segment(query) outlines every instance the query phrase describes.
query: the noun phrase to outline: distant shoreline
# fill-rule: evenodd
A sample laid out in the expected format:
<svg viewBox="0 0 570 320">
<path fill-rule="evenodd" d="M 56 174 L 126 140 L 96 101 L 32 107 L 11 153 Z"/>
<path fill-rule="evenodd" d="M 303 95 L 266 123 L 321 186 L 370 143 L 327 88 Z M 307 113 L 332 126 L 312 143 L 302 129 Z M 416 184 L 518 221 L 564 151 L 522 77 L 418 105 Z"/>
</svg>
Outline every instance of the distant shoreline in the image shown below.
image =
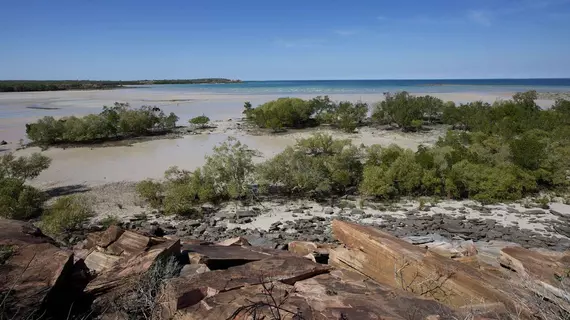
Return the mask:
<svg viewBox="0 0 570 320">
<path fill-rule="evenodd" d="M 204 78 L 202 79 L 185 79 L 145 80 L 123 81 L 102 81 L 80 80 L 0 80 L 0 92 L 24 92 L 47 91 L 93 90 L 102 90 L 119 89 L 127 87 L 132 88 L 132 86 L 158 85 L 171 84 L 216 84 L 241 83 L 241 80 L 237 80 L 222 78 Z"/>
</svg>

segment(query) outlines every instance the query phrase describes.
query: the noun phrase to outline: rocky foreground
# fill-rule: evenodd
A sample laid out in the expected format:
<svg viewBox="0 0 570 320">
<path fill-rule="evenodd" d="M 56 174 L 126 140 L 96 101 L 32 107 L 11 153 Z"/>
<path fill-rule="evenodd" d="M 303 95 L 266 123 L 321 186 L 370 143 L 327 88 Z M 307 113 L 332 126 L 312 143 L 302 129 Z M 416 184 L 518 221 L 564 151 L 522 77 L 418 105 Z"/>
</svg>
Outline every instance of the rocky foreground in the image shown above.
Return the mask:
<svg viewBox="0 0 570 320">
<path fill-rule="evenodd" d="M 0 221 L 0 304 L 1 319 L 295 319 L 540 319 L 567 319 L 570 315 L 570 293 L 567 289 L 567 278 L 570 267 L 570 254 L 510 245 L 482 251 L 470 241 L 453 248 L 434 246 L 418 237 L 405 241 L 373 227 L 337 220 L 332 221 L 332 231 L 337 244 L 319 244 L 303 241 L 292 241 L 281 250 L 253 246 L 244 238 L 235 238 L 215 243 L 174 236 L 157 237 L 112 226 L 106 230 L 88 234 L 86 239 L 71 250 L 58 247 L 55 242 L 30 224 L 4 219 Z"/>
</svg>

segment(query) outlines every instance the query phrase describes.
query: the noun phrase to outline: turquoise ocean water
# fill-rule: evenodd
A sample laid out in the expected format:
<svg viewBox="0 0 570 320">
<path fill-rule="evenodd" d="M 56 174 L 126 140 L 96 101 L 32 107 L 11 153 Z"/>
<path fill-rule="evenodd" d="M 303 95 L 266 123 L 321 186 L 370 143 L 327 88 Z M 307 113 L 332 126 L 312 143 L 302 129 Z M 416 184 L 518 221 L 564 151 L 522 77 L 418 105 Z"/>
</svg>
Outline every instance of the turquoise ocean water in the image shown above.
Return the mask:
<svg viewBox="0 0 570 320">
<path fill-rule="evenodd" d="M 291 81 L 246 81 L 241 83 L 219 84 L 195 84 L 142 86 L 141 89 L 150 89 L 164 91 L 181 91 L 224 94 L 306 94 L 358 94 L 392 92 L 404 90 L 410 92 L 435 93 L 472 92 L 513 92 L 524 91 L 532 89 L 543 92 L 557 92 L 570 91 L 570 78 L 566 79 L 486 79 L 464 80 L 317 80 L 309 81 L 305 80 Z"/>
</svg>

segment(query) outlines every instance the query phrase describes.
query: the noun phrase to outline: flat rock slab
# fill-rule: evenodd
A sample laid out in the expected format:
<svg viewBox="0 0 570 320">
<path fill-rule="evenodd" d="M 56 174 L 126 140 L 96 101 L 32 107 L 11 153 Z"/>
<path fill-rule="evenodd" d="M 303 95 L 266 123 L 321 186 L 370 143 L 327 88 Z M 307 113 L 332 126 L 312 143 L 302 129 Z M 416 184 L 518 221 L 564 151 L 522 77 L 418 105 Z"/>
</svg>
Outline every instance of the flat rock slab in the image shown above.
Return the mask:
<svg viewBox="0 0 570 320">
<path fill-rule="evenodd" d="M 223 270 L 219 270 L 203 273 L 187 278 L 174 278 L 169 281 L 162 291 L 160 303 L 162 310 L 162 316 L 167 319 L 171 317 L 178 311 L 193 306 L 208 297 L 214 296 L 222 292 L 239 289 L 243 287 L 276 281 L 291 285 L 297 282 L 329 271 L 330 267 L 314 263 L 302 257 L 292 256 L 288 257 L 271 257 L 267 259 L 253 262 Z"/>
<path fill-rule="evenodd" d="M 117 226 L 112 225 L 104 231 L 98 232 L 94 232 L 87 235 L 87 242 L 85 248 L 87 249 L 96 248 L 94 247 L 106 248 L 113 243 L 119 239 L 124 232 L 124 230 Z"/>
<path fill-rule="evenodd" d="M 292 256 L 292 254 L 284 251 L 269 249 L 254 247 L 224 246 L 192 245 L 182 245 L 182 254 L 188 254 L 191 264 L 206 264 L 211 270 L 226 269 L 229 267 L 240 265 L 250 262 L 262 260 L 274 256 Z"/>
<path fill-rule="evenodd" d="M 124 287 L 129 286 L 134 278 L 147 272 L 157 259 L 166 258 L 170 256 L 177 256 L 180 252 L 180 242 L 178 241 L 167 241 L 163 243 L 152 246 L 147 250 L 131 257 L 125 258 L 113 267 L 107 270 L 97 277 L 87 285 L 86 292 L 91 295 L 96 296 L 107 294 L 113 290 L 115 294 L 119 294 Z"/>
<path fill-rule="evenodd" d="M 0 219 L 0 243 L 3 253 L 3 264 L 0 264 L 0 293 L 11 292 L 7 296 L 0 294 L 2 301 L 1 311 L 7 319 L 24 319 L 33 312 L 44 312 L 48 315 L 55 316 L 62 310 L 67 310 L 80 293 L 73 288 L 71 278 L 74 271 L 74 264 L 73 253 L 61 249 L 53 245 L 54 241 L 40 232 L 37 228 L 30 224 L 14 220 Z"/>
<path fill-rule="evenodd" d="M 100 272 L 111 268 L 121 260 L 121 257 L 111 255 L 95 250 L 88 254 L 84 261 L 85 265 L 91 270 L 98 272 Z"/>
<path fill-rule="evenodd" d="M 129 231 L 125 231 L 115 242 L 108 246 L 107 250 L 111 253 L 115 255 L 134 255 L 143 251 L 150 245 L 151 238 L 147 236 L 135 232 Z"/>
<path fill-rule="evenodd" d="M 549 300 L 556 300 L 557 305 L 570 312 L 570 294 L 565 289 L 570 285 L 570 281 L 567 278 L 567 274 L 570 269 L 570 255 L 566 253 L 544 251 L 540 252 L 526 249 L 521 247 L 508 247 L 501 250 L 501 255 L 500 260 L 501 264 L 515 271 L 519 274 L 519 278 L 534 284 L 527 286 L 533 291 L 540 295 L 546 295 Z"/>
<path fill-rule="evenodd" d="M 414 293 L 431 297 L 453 307 L 460 307 L 470 304 L 474 300 L 488 303 L 501 302 L 510 310 L 518 310 L 525 307 L 518 304 L 512 284 L 499 277 L 473 268 L 467 265 L 425 250 L 372 227 L 366 227 L 351 223 L 335 220 L 332 224 L 334 236 L 348 247 L 331 250 L 330 262 L 335 266 L 355 270 L 381 283 L 396 288 L 404 288 Z M 531 311 L 522 309 L 523 318 L 530 317 Z M 517 290 L 516 294 L 523 294 Z"/>
<path fill-rule="evenodd" d="M 305 319 L 321 319 L 313 317 L 311 308 L 304 299 L 290 294 L 295 289 L 291 286 L 280 283 L 269 283 L 264 285 L 253 285 L 225 292 L 221 292 L 213 296 L 206 297 L 199 303 L 178 312 L 174 315 L 172 319 L 177 320 L 219 320 L 228 319 L 243 320 L 266 319 L 294 320 Z M 271 291 L 271 295 L 280 306 L 279 315 L 276 317 L 275 309 L 264 303 L 270 298 L 267 291 Z M 337 317 L 335 320 L 342 319 Z"/>
<path fill-rule="evenodd" d="M 336 270 L 328 274 L 321 275 L 295 283 L 295 296 L 302 297 L 311 307 L 314 319 L 360 319 L 364 320 L 389 319 L 425 319 L 433 315 L 439 320 L 450 319 L 457 319 L 455 312 L 447 306 L 433 300 L 415 296 L 403 291 L 395 290 L 387 286 L 383 286 L 369 279 L 354 272 L 342 270 Z"/>
<path fill-rule="evenodd" d="M 399 292 L 387 287 L 383 287 L 368 279 L 346 271 L 333 271 L 333 273 L 318 275 L 296 283 L 292 286 L 277 282 L 245 286 L 234 290 L 225 291 L 209 297 L 204 298 L 201 302 L 179 311 L 173 318 L 179 320 L 198 319 L 202 320 L 235 319 L 254 319 L 251 313 L 256 312 L 256 319 L 275 319 L 275 308 L 269 307 L 276 304 L 281 306 L 278 318 L 291 320 L 295 319 L 330 320 L 346 319 L 361 320 L 369 320 L 388 319 L 392 320 L 427 319 L 431 316 L 440 320 L 457 319 L 455 311 L 435 301 L 411 296 L 404 292 Z"/>
</svg>

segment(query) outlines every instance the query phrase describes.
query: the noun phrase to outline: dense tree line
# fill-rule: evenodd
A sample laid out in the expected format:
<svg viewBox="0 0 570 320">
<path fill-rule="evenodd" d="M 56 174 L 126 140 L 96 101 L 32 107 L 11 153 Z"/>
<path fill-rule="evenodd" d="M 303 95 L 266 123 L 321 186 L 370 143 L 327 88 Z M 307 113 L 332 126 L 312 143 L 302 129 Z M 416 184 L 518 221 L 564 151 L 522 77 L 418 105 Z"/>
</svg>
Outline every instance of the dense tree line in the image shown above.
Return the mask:
<svg viewBox="0 0 570 320">
<path fill-rule="evenodd" d="M 157 107 L 145 106 L 138 108 L 131 108 L 128 103 L 116 103 L 111 107 L 104 106 L 102 113 L 78 117 L 73 116 L 56 119 L 48 115 L 34 123 L 26 124 L 26 134 L 32 142 L 42 145 L 51 145 L 59 143 L 82 143 L 103 140 L 170 132 L 175 127 L 178 117 L 173 113 L 167 115 Z"/>
<path fill-rule="evenodd" d="M 303 128 L 323 124 L 329 124 L 348 132 L 354 131 L 358 126 L 362 125 L 367 115 L 369 108 L 367 104 L 359 102 L 355 104 L 347 101 L 339 102 L 332 102 L 328 96 L 322 97 L 320 96 L 309 100 L 305 100 L 298 98 L 281 98 L 276 100 L 270 101 L 255 108 L 247 101 L 244 106 L 244 113 L 249 121 L 262 128 L 269 128 L 276 132 L 288 128 Z"/>
<path fill-rule="evenodd" d="M 0 80 L 0 92 L 16 92 L 39 91 L 53 91 L 76 90 L 96 90 L 120 88 L 127 85 L 141 85 L 164 84 L 197 84 L 220 83 L 231 83 L 242 82 L 239 80 L 234 80 L 222 78 L 205 78 L 201 79 L 190 79 L 168 80 L 145 80 L 123 81 L 102 81 L 80 80 L 23 80 L 19 81 L 13 80 Z"/>
<path fill-rule="evenodd" d="M 320 197 L 358 193 L 364 196 L 387 200 L 408 196 L 429 196 L 457 199 L 474 199 L 486 203 L 516 200 L 543 190 L 567 192 L 570 182 L 570 101 L 558 100 L 550 110 L 542 110 L 535 103 L 536 93 L 528 92 L 515 95 L 512 99 L 489 105 L 479 102 L 456 106 L 433 100 L 441 109 L 433 113 L 414 113 L 425 121 L 444 121 L 454 127 L 432 147 L 421 146 L 415 151 L 394 145 L 386 146 L 375 145 L 356 147 L 348 140 L 338 140 L 329 135 L 318 134 L 306 139 L 302 139 L 273 158 L 255 166 L 246 146 L 238 144 L 239 148 L 223 147 L 224 153 L 215 152 L 214 162 L 226 164 L 215 167 L 208 165 L 193 172 L 173 170 L 169 172 L 166 182 L 144 182 L 153 185 L 155 199 L 166 199 L 166 194 L 176 199 L 175 203 L 185 203 L 189 206 L 204 202 L 246 198 L 254 190 L 262 193 L 277 189 L 289 195 Z M 182 182 L 184 192 L 173 187 L 172 181 Z M 230 193 L 219 185 L 225 183 L 233 186 Z M 424 103 L 416 101 L 413 110 Z M 154 201 L 158 208 L 166 204 Z M 230 166 L 232 173 L 226 172 Z M 406 99 L 410 96 L 399 96 Z"/>
</svg>

